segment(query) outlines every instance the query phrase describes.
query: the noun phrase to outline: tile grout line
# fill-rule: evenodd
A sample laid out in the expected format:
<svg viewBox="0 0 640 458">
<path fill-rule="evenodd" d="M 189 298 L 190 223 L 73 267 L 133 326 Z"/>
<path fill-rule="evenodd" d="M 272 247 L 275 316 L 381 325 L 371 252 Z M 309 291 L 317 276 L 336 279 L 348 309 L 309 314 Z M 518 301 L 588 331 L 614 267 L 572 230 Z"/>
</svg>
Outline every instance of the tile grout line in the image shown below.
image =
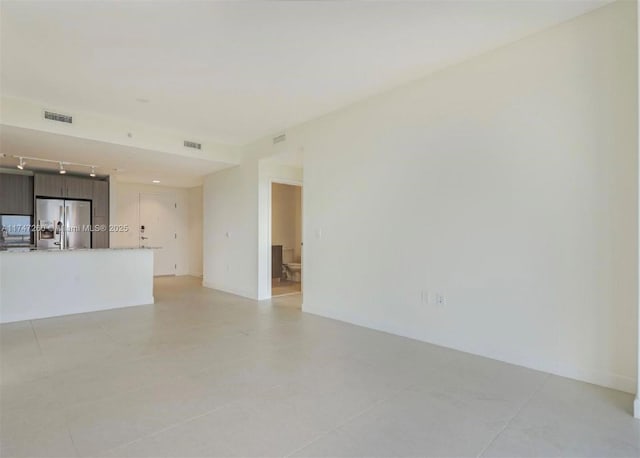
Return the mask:
<svg viewBox="0 0 640 458">
<path fill-rule="evenodd" d="M 67 432 L 73 448 L 75 452 L 76 457 L 80 457 L 81 456 L 73 438 L 73 436 L 71 432 L 71 430 L 67 421 L 65 417 L 65 424 Z"/>
<path fill-rule="evenodd" d="M 29 325 L 35 340 L 37 344 L 40 356 L 44 357 L 48 367 L 48 362 L 44 356 L 40 342 L 36 332 L 33 326 L 33 320 L 29 320 Z M 80 455 L 77 448 L 67 421 L 65 420 L 65 428 L 67 432 L 68 436 L 76 456 L 79 457 Z M 50 377 L 50 373 L 45 376 L 41 379 L 45 379 Z M 50 367 L 47 368 L 50 369 Z"/>
<path fill-rule="evenodd" d="M 162 428 L 136 438 L 126 443 L 117 445 L 101 452 L 107 453 L 113 451 L 139 441 L 146 438 L 155 436 L 157 434 L 189 422 L 198 418 L 209 414 L 221 408 L 237 402 L 235 399 L 224 403 L 210 410 L 200 414 L 180 420 L 174 423 L 169 424 Z M 105 397 L 95 400 L 88 400 L 79 402 L 75 405 L 87 405 L 93 403 L 103 402 L 121 395 L 136 392 L 152 386 L 157 382 L 155 382 L 129 389 L 119 393 L 114 393 Z M 212 367 L 190 375 L 192 377 L 208 373 L 216 369 Z M 243 361 L 251 356 L 244 356 L 227 361 L 230 363 L 232 362 Z M 176 374 L 168 378 L 169 381 L 176 380 L 185 375 Z M 75 444 L 73 441 L 73 436 L 67 422 L 66 426 L 75 449 Z M 59 409 L 61 412 L 65 412 L 74 407 L 67 406 Z M 282 383 L 266 388 L 265 391 L 273 389 L 284 384 Z M 136 361 L 139 361 L 154 355 L 148 355 Z M 200 345 L 194 345 L 189 348 L 194 348 Z M 284 348 L 286 348 L 294 345 L 292 343 Z"/>
<path fill-rule="evenodd" d="M 164 427 L 160 429 L 147 434 L 137 438 L 130 441 L 102 451 L 99 453 L 109 454 L 123 448 L 136 443 L 142 440 L 154 437 L 164 432 L 168 431 L 177 427 L 188 423 L 197 419 L 208 415 L 234 402 L 233 400 L 232 402 L 223 404 L 214 408 L 214 409 L 208 411 L 171 424 Z"/>
<path fill-rule="evenodd" d="M 176 422 L 127 442 L 103 451 L 103 453 L 110 453 L 117 450 L 138 442 L 142 440 L 156 436 L 164 432 L 189 423 L 193 421 L 206 416 L 232 404 L 239 402 L 238 400 L 233 400 L 221 404 L 208 411 L 180 420 Z M 284 385 L 283 383 L 268 387 L 264 392 L 277 388 Z"/>
<path fill-rule="evenodd" d="M 174 428 L 210 414 L 222 408 L 233 404 L 239 401 L 233 400 L 231 401 L 222 403 L 212 409 L 194 416 L 183 419 L 157 430 L 151 432 L 126 443 L 118 445 L 103 451 L 107 453 L 132 444 L 146 438 L 152 437 L 158 434 Z M 271 390 L 284 385 L 284 382 L 264 388 L 264 392 Z M 228 363 L 242 361 L 251 357 L 249 355 L 230 360 Z M 214 368 L 210 368 L 196 374 L 197 375 L 208 373 Z M 284 345 L 283 348 L 289 348 L 294 346 L 294 344 Z M 181 377 L 181 375 L 177 375 L 171 379 L 175 379 Z M 137 391 L 139 387 L 129 392 Z"/>
<path fill-rule="evenodd" d="M 130 441 L 102 451 L 104 453 L 110 453 L 117 450 L 138 442 L 144 439 L 150 438 L 162 433 L 193 421 L 199 418 L 206 416 L 223 408 L 238 402 L 238 400 L 233 400 L 221 404 L 208 411 L 183 419 L 137 438 Z M 414 385 L 410 384 L 393 392 L 390 395 L 375 402 L 366 408 L 343 421 L 333 428 L 324 432 L 305 445 L 291 452 L 291 454 L 309 445 L 329 433 L 337 429 L 352 420 L 365 413 L 369 410 L 377 405 L 390 399 Z M 269 391 L 285 385 L 286 383 L 282 382 L 259 391 L 260 393 Z M 241 360 L 246 358 L 238 358 Z"/>
<path fill-rule="evenodd" d="M 190 422 L 210 414 L 220 409 L 238 402 L 238 400 L 232 400 L 228 402 L 224 402 L 210 410 L 178 421 L 139 437 L 127 442 L 102 451 L 104 453 L 109 453 L 148 438 L 153 437 L 161 433 Z M 266 387 L 264 391 L 260 390 L 260 393 L 269 391 L 285 385 L 285 382 Z M 249 355 L 228 361 L 233 362 L 242 361 L 249 358 Z M 282 347 L 283 348 L 293 348 L 294 344 L 290 344 Z M 207 373 L 214 369 L 208 369 L 197 374 L 201 374 Z M 102 399 L 108 399 L 117 395 L 113 395 Z M 179 376 L 173 377 L 178 379 Z M 134 390 L 128 391 L 133 393 Z"/>
<path fill-rule="evenodd" d="M 132 387 L 123 391 L 115 393 L 96 399 L 89 399 L 77 402 L 72 406 L 65 406 L 55 410 L 65 412 L 77 406 L 83 406 L 106 401 L 124 394 L 129 394 L 149 388 L 159 383 L 154 381 Z M 194 377 L 206 374 L 216 370 L 214 366 L 191 374 L 178 374 L 172 375 L 163 379 L 164 382 L 176 380 L 182 377 Z M 156 352 L 148 355 L 119 363 L 120 364 L 136 363 L 152 357 L 157 356 Z M 250 356 L 243 356 L 235 359 L 227 360 L 229 364 L 233 362 L 241 362 L 246 359 L 250 358 Z M 177 351 L 179 353 L 185 350 L 192 349 L 201 345 L 193 345 Z M 272 389 L 280 385 L 268 387 L 268 389 Z M 226 405 L 235 402 L 230 400 Z M 288 348 L 294 345 L 292 344 L 283 348 Z M 48 375 L 42 378 L 52 377 L 52 375 Z M 217 407 L 209 411 L 212 412 L 217 409 Z M 184 421 L 191 420 L 189 418 Z M 151 435 L 156 432 L 148 434 Z M 63 372 L 69 372 L 67 370 Z M 181 423 L 182 421 L 177 422 Z"/>
<path fill-rule="evenodd" d="M 29 320 L 29 324 L 36 342 L 39 350 L 40 356 L 44 356 L 39 340 L 32 323 L 32 320 Z"/>
<path fill-rule="evenodd" d="M 332 428 L 323 432 L 319 435 L 307 443 L 284 455 L 284 458 L 288 458 L 309 446 L 352 421 L 358 418 L 379 405 L 391 399 L 415 385 L 416 384 L 410 384 L 405 387 L 400 388 L 389 395 L 389 396 L 382 398 L 365 408 L 361 411 L 349 417 Z"/>
<path fill-rule="evenodd" d="M 489 448 L 498 438 L 511 424 L 513 421 L 524 409 L 531 401 L 542 389 L 546 384 L 551 377 L 551 374 L 547 374 L 542 382 L 531 394 L 525 401 L 516 411 L 496 434 L 480 451 L 476 456 L 476 458 L 481 458 L 484 454 Z"/>
<path fill-rule="evenodd" d="M 232 400 L 201 413 L 169 424 L 162 428 L 144 435 L 124 444 L 120 444 L 102 451 L 102 453 L 113 451 L 147 437 L 154 436 L 168 430 L 212 413 L 220 409 L 237 401 L 238 400 Z M 81 456 L 75 441 L 68 421 L 65 419 L 66 430 L 74 450 L 76 456 Z M 109 341 L 118 343 L 113 334 L 108 332 L 108 328 L 103 322 L 96 327 L 105 334 Z M 240 330 L 233 331 L 228 337 L 243 335 L 249 338 L 253 338 L 252 333 L 260 330 L 251 328 L 247 333 Z M 40 354 L 44 357 L 41 345 L 34 327 L 33 328 L 32 320 L 28 320 L 33 336 L 37 343 Z M 94 402 L 99 402 L 119 395 L 121 393 L 114 393 L 99 401 L 93 400 L 88 400 L 79 403 L 82 405 L 90 404 Z M 135 357 L 131 362 L 139 361 L 152 357 L 158 353 L 154 352 L 152 354 Z M 294 342 L 277 345 L 280 350 L 296 347 Z M 234 361 L 242 361 L 251 357 L 248 355 L 243 355 L 232 359 L 228 361 L 230 363 Z M 177 353 L 187 350 L 203 346 L 199 343 L 186 346 L 186 348 L 181 349 Z M 209 324 L 201 324 L 192 326 L 186 326 L 185 329 L 192 329 L 205 327 Z M 284 384 L 280 383 L 262 389 L 268 391 Z M 213 371 L 214 367 L 210 367 L 197 373 L 207 373 Z M 142 388 L 139 386 L 124 392 L 133 392 Z M 65 406 L 60 409 L 63 413 L 71 407 Z M 68 372 L 76 369 L 66 369 L 62 372 Z M 182 375 L 176 375 L 171 378 L 177 378 Z M 49 374 L 43 378 L 49 378 Z"/>
</svg>

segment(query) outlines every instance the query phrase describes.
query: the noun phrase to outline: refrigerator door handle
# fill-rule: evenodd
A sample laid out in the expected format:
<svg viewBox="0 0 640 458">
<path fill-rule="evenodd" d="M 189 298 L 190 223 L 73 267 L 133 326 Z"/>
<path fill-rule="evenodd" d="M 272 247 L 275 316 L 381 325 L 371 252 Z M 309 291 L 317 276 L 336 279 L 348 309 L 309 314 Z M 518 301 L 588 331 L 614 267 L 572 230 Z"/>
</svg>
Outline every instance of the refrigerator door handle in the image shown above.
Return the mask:
<svg viewBox="0 0 640 458">
<path fill-rule="evenodd" d="M 65 237 L 65 232 L 66 234 L 65 227 L 66 222 L 65 217 L 65 210 L 64 203 L 60 208 L 60 221 L 58 222 L 58 226 L 60 231 L 59 238 L 59 243 L 60 249 L 64 249 Z"/>
<path fill-rule="evenodd" d="M 54 242 L 53 244 L 60 247 L 61 250 L 63 247 L 63 233 L 64 233 L 61 220 L 60 222 L 59 220 L 55 225 L 54 234 L 55 234 L 57 230 L 58 240 L 58 242 Z"/>
<path fill-rule="evenodd" d="M 60 220 L 57 225 L 59 227 L 60 231 L 59 238 L 59 242 L 58 244 L 61 250 L 64 249 L 65 237 L 65 221 L 66 223 L 65 215 L 65 211 L 64 200 L 62 205 L 59 208 Z"/>
</svg>

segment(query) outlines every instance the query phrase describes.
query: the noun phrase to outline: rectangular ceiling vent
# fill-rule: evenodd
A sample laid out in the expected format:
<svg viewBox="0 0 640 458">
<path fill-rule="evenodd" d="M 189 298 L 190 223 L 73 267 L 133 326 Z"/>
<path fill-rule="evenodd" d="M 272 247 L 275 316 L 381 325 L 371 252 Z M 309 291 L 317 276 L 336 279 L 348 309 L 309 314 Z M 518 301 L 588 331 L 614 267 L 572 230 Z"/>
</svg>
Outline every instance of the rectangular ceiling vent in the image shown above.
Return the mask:
<svg viewBox="0 0 640 458">
<path fill-rule="evenodd" d="M 184 142 L 184 146 L 188 148 L 191 148 L 200 150 L 202 149 L 202 145 L 199 143 L 185 140 Z"/>
<path fill-rule="evenodd" d="M 281 143 L 282 142 L 286 141 L 286 134 L 282 134 L 273 138 L 273 144 Z"/>
<path fill-rule="evenodd" d="M 44 111 L 44 118 L 49 120 L 71 124 L 72 124 L 73 120 L 72 116 L 62 114 L 49 111 Z"/>
</svg>

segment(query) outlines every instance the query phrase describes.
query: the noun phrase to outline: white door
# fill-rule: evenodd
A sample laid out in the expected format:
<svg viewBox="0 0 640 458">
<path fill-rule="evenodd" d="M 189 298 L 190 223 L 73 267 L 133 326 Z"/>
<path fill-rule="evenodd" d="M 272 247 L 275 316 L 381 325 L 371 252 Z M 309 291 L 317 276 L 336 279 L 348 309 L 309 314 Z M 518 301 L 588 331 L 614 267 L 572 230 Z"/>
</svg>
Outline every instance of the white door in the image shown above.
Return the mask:
<svg viewBox="0 0 640 458">
<path fill-rule="evenodd" d="M 139 198 L 139 247 L 159 247 L 154 252 L 154 275 L 175 275 L 177 267 L 176 237 L 177 221 L 177 213 L 175 197 L 170 194 L 152 194 L 140 193 Z"/>
</svg>

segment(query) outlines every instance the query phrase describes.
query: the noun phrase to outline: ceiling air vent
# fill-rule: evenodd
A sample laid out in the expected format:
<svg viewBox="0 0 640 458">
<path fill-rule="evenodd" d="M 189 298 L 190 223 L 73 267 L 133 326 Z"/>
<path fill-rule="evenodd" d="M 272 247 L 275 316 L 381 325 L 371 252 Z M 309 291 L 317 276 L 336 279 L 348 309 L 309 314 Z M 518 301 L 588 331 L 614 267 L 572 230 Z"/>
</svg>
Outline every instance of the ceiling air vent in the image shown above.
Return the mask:
<svg viewBox="0 0 640 458">
<path fill-rule="evenodd" d="M 286 134 L 282 134 L 273 138 L 273 144 L 281 143 L 282 142 L 286 141 Z"/>
<path fill-rule="evenodd" d="M 44 111 L 44 118 L 49 120 L 67 123 L 72 124 L 73 120 L 72 116 L 62 114 L 48 111 Z"/>
<path fill-rule="evenodd" d="M 185 140 L 184 142 L 184 146 L 188 148 L 192 148 L 200 150 L 202 149 L 202 145 L 199 143 Z"/>
</svg>

